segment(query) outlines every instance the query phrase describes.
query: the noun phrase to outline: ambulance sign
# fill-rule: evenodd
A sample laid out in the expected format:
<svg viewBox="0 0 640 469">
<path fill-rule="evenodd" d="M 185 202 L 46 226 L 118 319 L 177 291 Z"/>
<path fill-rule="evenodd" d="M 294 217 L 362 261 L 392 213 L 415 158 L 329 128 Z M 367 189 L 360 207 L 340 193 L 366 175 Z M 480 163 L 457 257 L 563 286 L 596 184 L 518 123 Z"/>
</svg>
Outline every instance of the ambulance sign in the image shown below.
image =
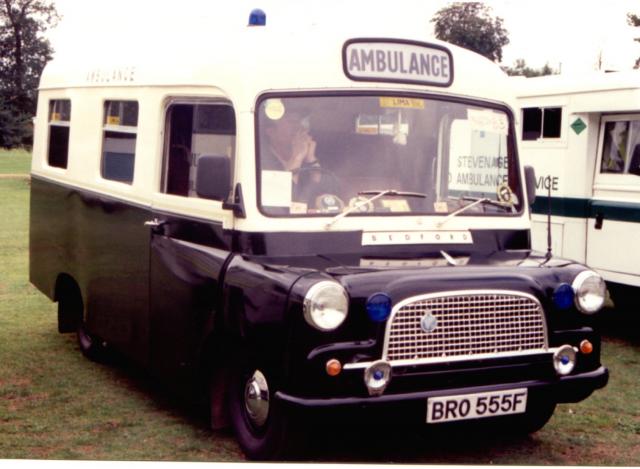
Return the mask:
<svg viewBox="0 0 640 469">
<path fill-rule="evenodd" d="M 360 81 L 375 81 L 425 84 L 439 86 L 450 86 L 453 80 L 453 60 L 450 51 L 443 47 L 424 43 L 400 41 L 363 39 L 348 41 L 343 48 L 343 65 L 345 73 L 350 79 Z"/>
</svg>

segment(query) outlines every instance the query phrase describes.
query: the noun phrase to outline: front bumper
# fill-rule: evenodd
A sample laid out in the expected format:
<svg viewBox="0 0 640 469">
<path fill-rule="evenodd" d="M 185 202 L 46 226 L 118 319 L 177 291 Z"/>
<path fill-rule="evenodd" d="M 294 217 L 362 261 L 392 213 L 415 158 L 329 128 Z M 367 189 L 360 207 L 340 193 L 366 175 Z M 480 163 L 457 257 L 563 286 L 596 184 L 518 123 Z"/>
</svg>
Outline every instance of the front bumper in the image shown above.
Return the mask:
<svg viewBox="0 0 640 469">
<path fill-rule="evenodd" d="M 559 403 L 568 402 L 578 402 L 588 397 L 594 390 L 602 388 L 607 384 L 609 376 L 608 368 L 601 366 L 595 370 L 551 379 L 539 379 L 507 382 L 478 386 L 460 387 L 422 391 L 383 394 L 379 396 L 354 397 L 314 398 L 299 397 L 280 391 L 276 392 L 275 397 L 284 403 L 295 408 L 304 409 L 320 409 L 375 408 L 409 404 L 425 405 L 428 398 L 435 397 L 496 391 L 520 388 L 527 388 L 531 393 L 543 394 L 552 400 Z"/>
</svg>

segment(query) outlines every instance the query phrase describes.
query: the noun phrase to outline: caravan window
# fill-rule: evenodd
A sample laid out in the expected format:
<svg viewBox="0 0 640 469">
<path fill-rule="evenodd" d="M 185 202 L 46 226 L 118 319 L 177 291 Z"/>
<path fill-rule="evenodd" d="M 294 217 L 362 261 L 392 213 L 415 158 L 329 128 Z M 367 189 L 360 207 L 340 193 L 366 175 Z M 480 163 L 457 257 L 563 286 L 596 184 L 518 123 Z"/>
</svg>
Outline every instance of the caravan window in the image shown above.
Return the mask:
<svg viewBox="0 0 640 469">
<path fill-rule="evenodd" d="M 106 101 L 104 107 L 102 157 L 102 178 L 130 184 L 133 182 L 138 116 L 138 103 L 134 101 Z"/>
<path fill-rule="evenodd" d="M 226 156 L 232 160 L 235 150 L 235 116 L 231 105 L 220 103 L 176 103 L 169 106 L 166 116 L 166 128 L 167 140 L 165 150 L 165 160 L 163 192 L 170 194 L 191 197 L 197 197 L 195 190 L 196 171 L 199 158 L 204 155 Z"/>
<path fill-rule="evenodd" d="M 51 100 L 49 103 L 49 131 L 48 154 L 48 164 L 51 166 L 66 169 L 68 162 L 71 104 L 71 100 Z"/>
<path fill-rule="evenodd" d="M 605 122 L 604 127 L 604 134 L 603 149 L 601 165 L 601 173 L 633 174 L 640 175 L 640 117 L 635 120 L 616 120 Z"/>
<path fill-rule="evenodd" d="M 522 140 L 537 140 L 541 138 L 561 138 L 561 132 L 562 110 L 560 107 L 544 108 L 533 107 L 531 108 L 523 108 Z"/>
</svg>

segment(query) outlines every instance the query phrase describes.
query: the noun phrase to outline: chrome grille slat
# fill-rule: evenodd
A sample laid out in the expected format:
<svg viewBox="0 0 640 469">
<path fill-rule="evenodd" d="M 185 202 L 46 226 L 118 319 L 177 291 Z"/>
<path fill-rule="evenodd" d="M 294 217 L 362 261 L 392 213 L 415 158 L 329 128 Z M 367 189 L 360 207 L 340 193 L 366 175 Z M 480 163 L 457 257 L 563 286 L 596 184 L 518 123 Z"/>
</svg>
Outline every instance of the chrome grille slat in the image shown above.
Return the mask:
<svg viewBox="0 0 640 469">
<path fill-rule="evenodd" d="M 424 361 L 431 358 L 440 360 L 444 357 L 461 357 L 481 354 L 514 355 L 538 351 L 543 352 L 548 348 L 545 319 L 541 305 L 533 296 L 523 293 L 507 291 L 475 291 L 471 292 L 449 292 L 422 296 L 408 299 L 395 306 L 387 326 L 384 348 L 384 358 L 389 361 L 404 360 L 417 360 Z M 431 332 L 422 331 L 420 320 L 428 311 L 437 319 L 437 328 Z"/>
</svg>

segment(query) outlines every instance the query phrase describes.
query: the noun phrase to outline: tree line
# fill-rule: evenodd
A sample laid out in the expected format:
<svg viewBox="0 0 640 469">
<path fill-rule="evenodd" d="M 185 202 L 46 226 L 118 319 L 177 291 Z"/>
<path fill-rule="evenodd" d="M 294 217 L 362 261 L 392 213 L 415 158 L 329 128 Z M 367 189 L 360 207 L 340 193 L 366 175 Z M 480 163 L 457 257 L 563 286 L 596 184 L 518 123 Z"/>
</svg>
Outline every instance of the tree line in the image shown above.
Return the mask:
<svg viewBox="0 0 640 469">
<path fill-rule="evenodd" d="M 491 9 L 481 2 L 455 2 L 439 10 L 431 20 L 434 25 L 435 36 L 439 39 L 468 49 L 478 53 L 495 62 L 502 62 L 502 50 L 509 42 L 508 34 L 502 18 L 492 16 Z M 539 69 L 528 67 L 524 59 L 518 59 L 512 67 L 502 65 L 502 69 L 508 74 L 532 77 L 560 73 L 550 67 L 548 63 Z M 640 28 L 640 14 L 627 13 L 627 23 L 631 26 Z M 640 57 L 635 62 L 635 69 L 640 68 Z M 634 40 L 640 42 L 640 37 Z"/>
<path fill-rule="evenodd" d="M 51 0 L 0 0 L 0 147 L 9 148 L 32 145 L 32 118 L 35 114 L 39 78 L 46 63 L 53 56 L 53 49 L 43 34 L 57 24 L 60 18 Z M 494 62 L 502 62 L 502 50 L 510 41 L 502 18 L 493 16 L 490 8 L 481 2 L 455 2 L 438 11 L 431 20 L 437 38 L 479 53 Z M 540 69 L 528 67 L 524 59 L 519 59 L 512 67 L 502 66 L 503 70 L 509 75 L 538 76 L 558 73 L 547 64 Z M 640 16 L 629 12 L 626 19 L 629 25 L 640 28 Z M 640 69 L 640 57 L 634 66 Z"/>
<path fill-rule="evenodd" d="M 47 61 L 51 59 L 53 51 L 49 41 L 43 36 L 44 32 L 55 25 L 59 18 L 56 9 L 49 0 L 0 0 L 0 147 L 9 148 L 31 145 L 33 132 L 32 121 L 36 108 L 38 82 L 42 71 Z"/>
</svg>

